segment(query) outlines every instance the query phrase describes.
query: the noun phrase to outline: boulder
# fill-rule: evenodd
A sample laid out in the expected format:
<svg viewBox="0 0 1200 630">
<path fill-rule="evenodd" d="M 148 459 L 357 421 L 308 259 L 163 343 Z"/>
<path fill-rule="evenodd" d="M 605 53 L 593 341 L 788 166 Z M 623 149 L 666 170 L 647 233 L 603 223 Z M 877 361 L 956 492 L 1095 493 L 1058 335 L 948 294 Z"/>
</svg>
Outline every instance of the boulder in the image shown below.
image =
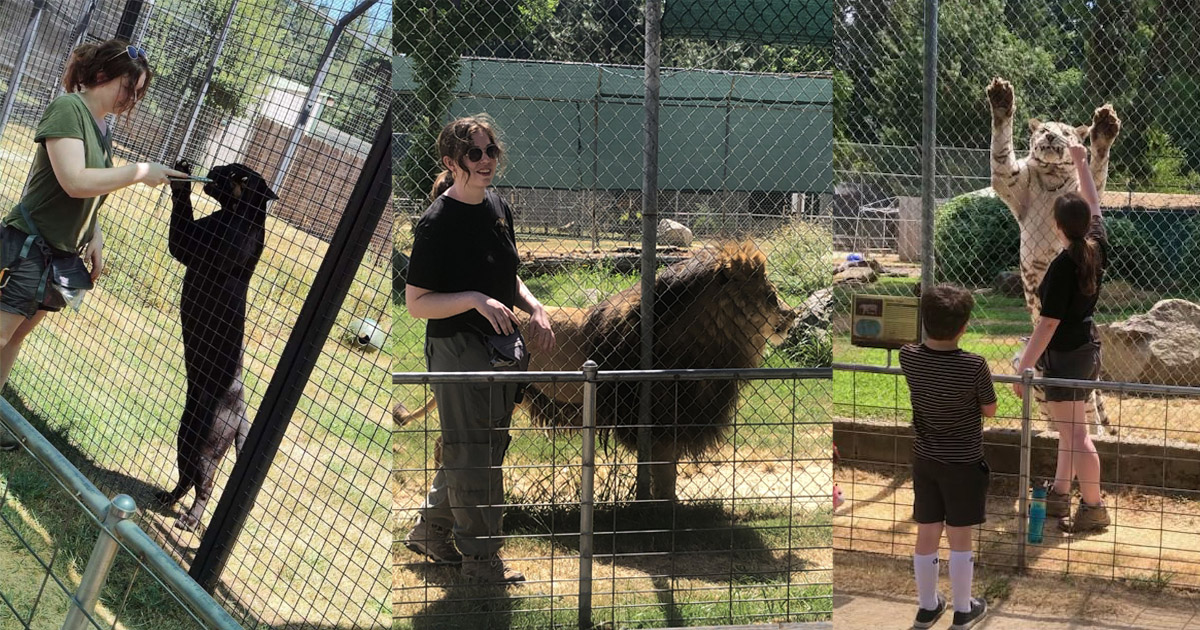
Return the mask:
<svg viewBox="0 0 1200 630">
<path fill-rule="evenodd" d="M 668 219 L 664 219 L 659 222 L 657 229 L 658 235 L 658 243 L 661 244 L 682 247 L 690 247 L 693 239 L 693 233 L 689 228 L 678 222 Z"/>
<path fill-rule="evenodd" d="M 993 284 L 996 293 L 1005 297 L 1024 298 L 1024 289 L 1020 274 L 1012 271 L 1002 271 L 996 277 Z"/>
<path fill-rule="evenodd" d="M 841 271 L 834 275 L 833 280 L 833 285 L 848 284 L 869 284 L 875 282 L 878 278 L 878 272 L 869 266 L 864 267 L 852 267 Z"/>
<path fill-rule="evenodd" d="M 1147 313 L 1133 316 L 1126 321 L 1098 326 L 1102 344 L 1102 372 L 1104 380 L 1173 385 L 1200 386 L 1200 345 L 1196 341 L 1200 336 L 1200 304 L 1178 299 L 1167 299 L 1159 302 Z"/>
</svg>

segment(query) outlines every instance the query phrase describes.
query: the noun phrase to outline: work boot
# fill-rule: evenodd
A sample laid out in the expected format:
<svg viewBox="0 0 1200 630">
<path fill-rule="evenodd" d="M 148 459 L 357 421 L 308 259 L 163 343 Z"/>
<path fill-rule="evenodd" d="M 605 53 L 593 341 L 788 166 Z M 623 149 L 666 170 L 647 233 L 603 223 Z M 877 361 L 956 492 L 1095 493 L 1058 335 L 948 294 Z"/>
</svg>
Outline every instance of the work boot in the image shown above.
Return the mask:
<svg viewBox="0 0 1200 630">
<path fill-rule="evenodd" d="M 464 556 L 461 569 L 462 577 L 472 581 L 494 583 L 515 583 L 525 581 L 525 576 L 520 572 L 508 566 L 498 554 L 494 554 L 487 556 Z"/>
<path fill-rule="evenodd" d="M 1050 518 L 1062 518 L 1070 515 L 1071 499 L 1071 493 L 1058 493 L 1051 486 L 1047 488 L 1047 494 L 1045 500 L 1046 516 Z"/>
<path fill-rule="evenodd" d="M 443 564 L 458 564 L 464 560 L 452 541 L 452 533 L 450 529 L 431 523 L 423 519 L 419 519 L 416 525 L 405 537 L 404 543 L 407 548 L 416 553 L 427 557 L 436 563 Z"/>
<path fill-rule="evenodd" d="M 1064 519 L 1060 521 L 1059 528 L 1066 532 L 1075 533 L 1104 530 L 1111 522 L 1107 509 L 1103 502 L 1097 505 L 1088 505 L 1081 500 L 1073 519 Z"/>
</svg>

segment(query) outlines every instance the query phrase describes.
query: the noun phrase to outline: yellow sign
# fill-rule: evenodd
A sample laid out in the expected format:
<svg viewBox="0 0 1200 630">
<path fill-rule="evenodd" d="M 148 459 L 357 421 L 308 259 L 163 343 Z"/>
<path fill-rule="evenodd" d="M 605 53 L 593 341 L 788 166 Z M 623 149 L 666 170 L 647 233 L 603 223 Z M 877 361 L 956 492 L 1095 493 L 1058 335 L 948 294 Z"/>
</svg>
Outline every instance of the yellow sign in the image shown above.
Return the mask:
<svg viewBox="0 0 1200 630">
<path fill-rule="evenodd" d="M 897 349 L 906 344 L 919 342 L 921 338 L 919 298 L 911 297 L 854 294 L 852 304 L 852 345 L 859 346 Z"/>
</svg>

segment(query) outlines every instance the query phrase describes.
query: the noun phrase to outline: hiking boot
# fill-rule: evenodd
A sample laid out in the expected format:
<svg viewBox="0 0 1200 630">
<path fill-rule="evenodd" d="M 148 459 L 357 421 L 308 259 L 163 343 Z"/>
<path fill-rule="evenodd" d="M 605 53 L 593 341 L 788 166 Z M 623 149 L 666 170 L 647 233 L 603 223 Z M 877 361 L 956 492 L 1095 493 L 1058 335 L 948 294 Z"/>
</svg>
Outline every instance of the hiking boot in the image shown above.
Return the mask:
<svg viewBox="0 0 1200 630">
<path fill-rule="evenodd" d="M 931 628 L 945 612 L 947 608 L 947 601 L 941 593 L 937 593 L 936 597 L 937 601 L 936 607 L 932 609 L 919 608 L 914 622 L 912 628 L 919 630 Z"/>
<path fill-rule="evenodd" d="M 953 618 L 953 625 L 950 626 L 950 630 L 968 630 L 977 624 L 987 614 L 987 606 L 986 601 L 981 598 L 971 598 L 971 608 L 969 612 L 961 612 L 955 611 Z"/>
<path fill-rule="evenodd" d="M 1047 494 L 1045 500 L 1046 516 L 1050 518 L 1062 518 L 1070 515 L 1071 493 L 1057 493 L 1052 486 L 1047 488 Z"/>
<path fill-rule="evenodd" d="M 1060 521 L 1059 528 L 1066 532 L 1075 533 L 1104 530 L 1111 522 L 1106 506 L 1102 503 L 1095 505 L 1086 504 L 1081 500 L 1073 519 L 1064 519 Z"/>
<path fill-rule="evenodd" d="M 463 558 L 452 542 L 452 533 L 450 529 L 419 519 L 416 525 L 406 536 L 404 540 L 405 546 L 413 552 L 427 557 L 436 563 L 443 564 L 459 564 Z"/>
<path fill-rule="evenodd" d="M 19 441 L 5 428 L 0 428 L 0 451 L 11 451 L 17 449 L 19 445 Z"/>
<path fill-rule="evenodd" d="M 498 554 L 493 554 L 489 556 L 464 556 L 462 562 L 461 573 L 464 578 L 472 581 L 494 583 L 515 583 L 525 581 L 525 576 L 520 572 L 508 566 Z"/>
</svg>

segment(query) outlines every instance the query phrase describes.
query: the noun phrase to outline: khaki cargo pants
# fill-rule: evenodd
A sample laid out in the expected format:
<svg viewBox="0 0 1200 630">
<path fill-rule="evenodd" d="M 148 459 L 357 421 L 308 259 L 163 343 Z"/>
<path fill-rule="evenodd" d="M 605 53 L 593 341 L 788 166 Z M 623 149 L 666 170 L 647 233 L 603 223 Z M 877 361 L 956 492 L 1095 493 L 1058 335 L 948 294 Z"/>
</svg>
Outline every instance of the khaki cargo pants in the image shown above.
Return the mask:
<svg viewBox="0 0 1200 630">
<path fill-rule="evenodd" d="M 509 430 L 518 385 L 513 383 L 432 384 L 440 421 L 442 441 L 442 461 L 433 479 L 430 491 L 421 507 L 421 516 L 431 523 L 452 529 L 458 549 L 464 555 L 485 556 L 498 552 L 502 544 L 501 534 L 504 497 L 502 462 L 510 440 Z M 492 369 L 482 337 L 472 333 L 459 333 L 449 338 L 426 338 L 425 351 L 427 366 L 430 372 L 488 371 Z"/>
</svg>

